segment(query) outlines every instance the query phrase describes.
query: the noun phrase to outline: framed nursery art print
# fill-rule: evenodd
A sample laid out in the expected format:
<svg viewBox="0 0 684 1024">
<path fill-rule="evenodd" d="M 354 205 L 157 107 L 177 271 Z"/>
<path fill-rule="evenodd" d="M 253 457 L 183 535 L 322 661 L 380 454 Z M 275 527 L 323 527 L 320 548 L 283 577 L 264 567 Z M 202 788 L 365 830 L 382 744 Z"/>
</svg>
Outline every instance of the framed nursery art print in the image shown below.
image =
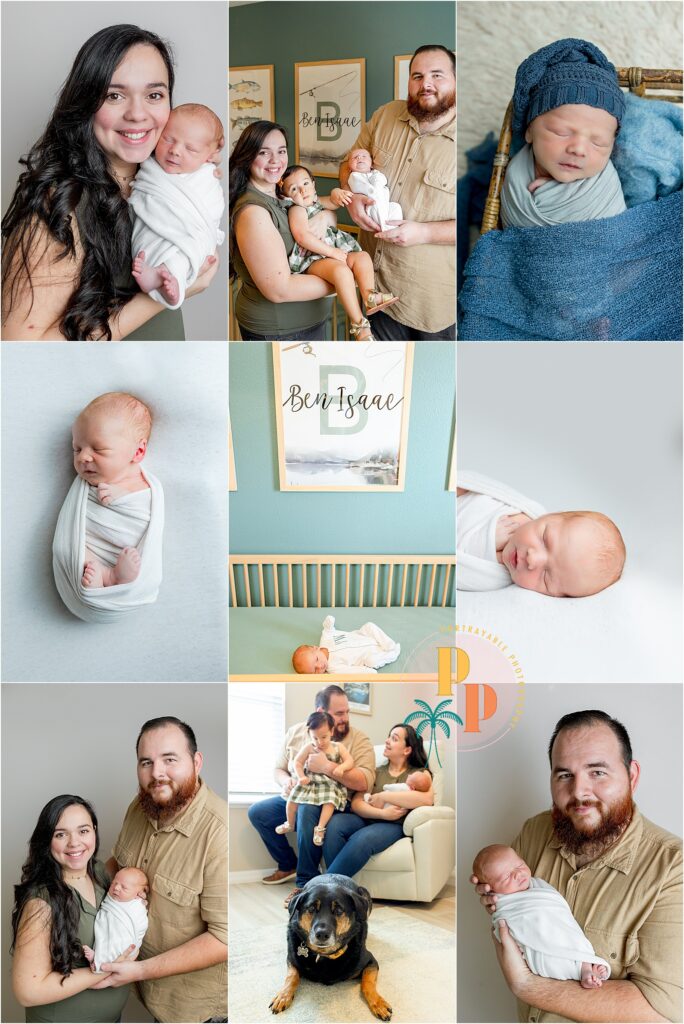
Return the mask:
<svg viewBox="0 0 684 1024">
<path fill-rule="evenodd" d="M 304 164 L 315 176 L 337 178 L 340 164 L 356 139 L 365 118 L 365 58 L 300 63 L 295 63 L 295 109 L 296 131 L 295 162 Z"/>
<path fill-rule="evenodd" d="M 413 54 L 405 54 L 403 55 L 395 55 L 394 60 L 394 100 L 406 100 L 408 97 L 408 78 L 410 62 Z"/>
<path fill-rule="evenodd" d="M 286 491 L 404 491 L 413 355 L 413 343 L 370 343 L 323 342 L 315 344 L 272 343 L 280 489 Z"/>
<path fill-rule="evenodd" d="M 370 683 L 366 682 L 350 682 L 343 684 L 343 688 L 348 699 L 349 703 L 349 710 L 351 713 L 372 715 L 372 707 Z"/>
<path fill-rule="evenodd" d="M 229 151 L 232 152 L 235 144 L 244 129 L 256 121 L 264 119 L 273 121 L 275 117 L 274 94 L 274 64 L 235 67 L 229 68 Z"/>
</svg>

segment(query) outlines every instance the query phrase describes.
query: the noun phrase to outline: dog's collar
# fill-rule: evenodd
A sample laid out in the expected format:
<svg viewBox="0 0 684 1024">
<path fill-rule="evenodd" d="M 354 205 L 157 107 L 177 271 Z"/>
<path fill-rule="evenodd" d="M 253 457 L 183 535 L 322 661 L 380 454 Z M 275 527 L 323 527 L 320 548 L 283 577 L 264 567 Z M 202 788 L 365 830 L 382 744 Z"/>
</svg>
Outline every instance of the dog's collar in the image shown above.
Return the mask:
<svg viewBox="0 0 684 1024">
<path fill-rule="evenodd" d="M 301 956 L 308 957 L 309 953 L 316 952 L 316 963 L 322 957 L 333 960 L 342 956 L 348 950 L 348 945 L 346 945 L 341 949 L 331 954 L 324 954 L 311 949 L 308 945 L 301 943 L 297 950 L 297 954 Z"/>
</svg>

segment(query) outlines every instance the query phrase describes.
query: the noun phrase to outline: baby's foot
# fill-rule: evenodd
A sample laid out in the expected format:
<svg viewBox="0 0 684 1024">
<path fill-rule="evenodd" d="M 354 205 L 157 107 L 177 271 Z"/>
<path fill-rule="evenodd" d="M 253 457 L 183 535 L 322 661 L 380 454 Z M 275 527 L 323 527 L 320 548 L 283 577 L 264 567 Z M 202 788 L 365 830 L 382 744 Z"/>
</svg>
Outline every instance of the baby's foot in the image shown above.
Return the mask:
<svg viewBox="0 0 684 1024">
<path fill-rule="evenodd" d="M 125 547 L 122 551 L 112 571 L 114 578 L 114 584 L 121 584 L 133 582 L 139 575 L 141 563 L 141 558 L 138 550 L 134 547 Z"/>
<path fill-rule="evenodd" d="M 293 828 L 287 821 L 275 827 L 275 832 L 280 835 L 286 834 L 293 831 Z"/>
<path fill-rule="evenodd" d="M 583 962 L 581 968 L 581 976 L 580 983 L 583 988 L 588 989 L 599 989 L 608 976 L 608 971 L 607 966 L 598 964 L 594 965 L 587 962 Z"/>
<path fill-rule="evenodd" d="M 156 289 L 161 289 L 163 282 L 161 268 L 157 268 L 149 265 L 145 262 L 145 252 L 141 250 L 133 260 L 132 267 L 132 275 L 138 284 L 140 290 L 146 294 Z"/>
<path fill-rule="evenodd" d="M 177 278 L 169 272 L 163 264 L 160 268 L 162 283 L 158 288 L 160 293 L 169 305 L 178 305 L 180 294 L 180 290 Z"/>
<path fill-rule="evenodd" d="M 81 583 L 84 588 L 99 588 L 105 586 L 103 568 L 99 563 L 92 561 L 87 561 L 85 565 L 82 578 Z"/>
<path fill-rule="evenodd" d="M 108 483 L 101 482 L 97 485 L 98 497 L 99 502 L 107 507 L 113 500 L 119 497 L 124 493 L 124 489 Z"/>
</svg>

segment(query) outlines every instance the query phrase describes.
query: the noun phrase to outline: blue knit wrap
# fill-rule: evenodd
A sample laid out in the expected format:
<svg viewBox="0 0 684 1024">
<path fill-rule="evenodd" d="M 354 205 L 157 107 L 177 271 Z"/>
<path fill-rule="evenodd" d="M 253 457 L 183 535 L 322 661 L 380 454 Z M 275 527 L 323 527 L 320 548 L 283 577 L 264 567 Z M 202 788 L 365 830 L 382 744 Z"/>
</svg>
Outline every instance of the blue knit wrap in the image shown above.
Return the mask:
<svg viewBox="0 0 684 1024">
<path fill-rule="evenodd" d="M 580 39 L 566 38 L 545 46 L 532 54 L 521 63 L 516 74 L 514 97 L 513 132 L 521 137 L 529 123 L 542 114 L 565 104 L 582 104 L 605 110 L 621 122 L 625 108 L 624 96 L 618 84 L 616 68 L 594 44 Z"/>
</svg>

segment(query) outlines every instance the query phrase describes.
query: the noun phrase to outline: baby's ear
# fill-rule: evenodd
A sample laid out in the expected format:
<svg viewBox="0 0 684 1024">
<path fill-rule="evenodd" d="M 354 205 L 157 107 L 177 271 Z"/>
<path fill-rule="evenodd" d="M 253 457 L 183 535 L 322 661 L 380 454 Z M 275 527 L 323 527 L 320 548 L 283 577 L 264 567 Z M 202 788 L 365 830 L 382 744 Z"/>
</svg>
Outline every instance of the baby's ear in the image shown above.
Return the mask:
<svg viewBox="0 0 684 1024">
<path fill-rule="evenodd" d="M 147 439 L 141 438 L 137 443 L 136 451 L 132 459 L 133 463 L 140 463 L 145 456 L 147 445 Z"/>
</svg>

